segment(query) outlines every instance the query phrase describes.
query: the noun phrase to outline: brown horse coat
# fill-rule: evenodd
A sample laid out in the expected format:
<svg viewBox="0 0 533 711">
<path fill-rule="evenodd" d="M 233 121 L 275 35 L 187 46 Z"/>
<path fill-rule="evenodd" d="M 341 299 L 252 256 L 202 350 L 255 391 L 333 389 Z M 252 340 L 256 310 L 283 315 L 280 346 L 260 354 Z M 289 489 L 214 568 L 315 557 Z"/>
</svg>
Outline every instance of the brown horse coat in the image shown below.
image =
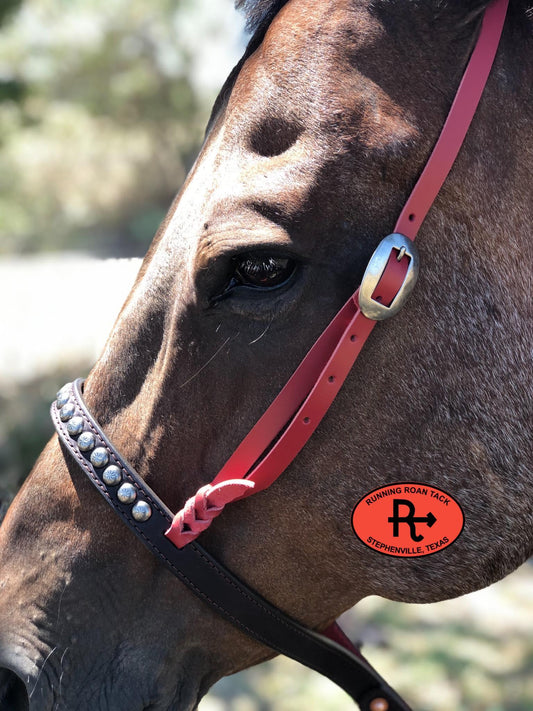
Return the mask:
<svg viewBox="0 0 533 711">
<path fill-rule="evenodd" d="M 472 46 L 484 2 L 423 2 L 352 0 L 247 3 L 256 32 L 244 59 L 228 81 L 216 104 L 201 154 L 151 246 L 136 283 L 86 384 L 87 402 L 116 446 L 174 511 L 215 474 L 285 382 L 321 330 L 358 283 L 373 248 L 390 230 L 438 135 Z M 419 236 L 423 272 L 414 295 L 400 315 L 376 331 L 319 430 L 284 476 L 266 492 L 230 507 L 201 539 L 206 548 L 274 603 L 310 626 L 321 626 L 365 596 L 375 594 L 403 601 L 436 601 L 483 587 L 514 569 L 532 553 L 532 242 L 532 31 L 524 2 L 512 2 L 495 66 L 463 149 Z M 270 653 L 219 618 L 179 584 L 119 522 L 52 439 L 0 528 L 0 664 L 20 677 L 3 674 L 14 711 L 192 709 L 215 679 L 266 658 Z M 453 494 L 465 509 L 466 527 L 455 545 L 421 560 L 386 558 L 362 546 L 351 530 L 351 508 L 364 493 L 389 482 L 406 480 L 429 482 Z M 242 256 L 252 253 L 290 258 L 298 266 L 288 284 L 268 293 L 237 286 L 221 299 Z"/>
</svg>

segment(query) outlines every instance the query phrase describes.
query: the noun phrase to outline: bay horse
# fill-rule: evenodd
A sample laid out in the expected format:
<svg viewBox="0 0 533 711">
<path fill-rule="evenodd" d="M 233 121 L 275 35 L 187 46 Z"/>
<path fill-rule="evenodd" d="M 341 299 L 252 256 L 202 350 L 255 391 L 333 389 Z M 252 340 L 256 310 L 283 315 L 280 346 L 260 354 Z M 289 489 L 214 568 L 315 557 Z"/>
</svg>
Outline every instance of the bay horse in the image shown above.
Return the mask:
<svg viewBox="0 0 533 711">
<path fill-rule="evenodd" d="M 286 381 L 322 330 L 354 290 L 376 245 L 390 230 L 437 139 L 489 2 L 483 0 L 247 0 L 242 5 L 253 33 L 248 49 L 217 98 L 199 157 L 155 238 L 102 354 L 84 384 L 84 399 L 111 442 L 168 505 L 176 511 L 221 467 Z M 532 410 L 532 167 L 532 20 L 527 1 L 511 0 L 500 46 L 480 106 L 451 173 L 419 232 L 422 274 L 408 305 L 393 319 L 376 329 L 321 426 L 281 478 L 261 495 L 234 503 L 201 536 L 201 545 L 266 598 L 310 628 L 321 629 L 361 599 L 372 594 L 403 602 L 433 602 L 480 589 L 513 571 L 533 551 Z M 240 632 L 178 582 L 114 516 L 54 437 L 44 450 L 0 527 L 0 710 L 5 711 L 183 711 L 193 709 L 215 680 L 268 658 L 273 652 Z M 382 555 L 361 543 L 352 530 L 352 509 L 366 493 L 395 481 L 429 482 L 461 502 L 465 529 L 453 544 L 434 555 L 409 558 Z M 68 272 L 52 284 L 63 304 L 65 328 L 98 328 L 99 315 Z"/>
</svg>

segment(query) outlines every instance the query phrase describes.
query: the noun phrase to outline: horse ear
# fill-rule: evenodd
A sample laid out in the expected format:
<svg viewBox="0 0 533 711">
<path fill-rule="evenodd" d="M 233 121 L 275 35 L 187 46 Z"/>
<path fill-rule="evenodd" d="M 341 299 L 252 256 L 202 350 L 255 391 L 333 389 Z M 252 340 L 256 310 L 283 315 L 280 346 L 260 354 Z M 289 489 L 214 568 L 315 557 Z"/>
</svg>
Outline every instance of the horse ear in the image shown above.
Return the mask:
<svg viewBox="0 0 533 711">
<path fill-rule="evenodd" d="M 283 6 L 289 0 L 235 0 L 235 5 L 236 9 L 242 11 L 246 20 L 246 27 L 249 32 L 254 32 L 264 25 L 268 25 Z"/>
</svg>

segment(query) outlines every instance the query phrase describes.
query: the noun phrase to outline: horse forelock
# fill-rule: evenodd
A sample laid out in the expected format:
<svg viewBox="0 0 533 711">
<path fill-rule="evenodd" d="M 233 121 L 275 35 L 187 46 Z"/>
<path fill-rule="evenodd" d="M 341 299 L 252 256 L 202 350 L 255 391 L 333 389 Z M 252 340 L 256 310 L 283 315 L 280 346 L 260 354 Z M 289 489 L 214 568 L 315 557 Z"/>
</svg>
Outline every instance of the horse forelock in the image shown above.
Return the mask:
<svg viewBox="0 0 533 711">
<path fill-rule="evenodd" d="M 289 1 L 287 0 L 235 0 L 235 8 L 243 12 L 246 20 L 246 27 L 251 32 L 255 32 L 261 26 L 265 24 L 269 24 L 282 7 Z"/>
</svg>

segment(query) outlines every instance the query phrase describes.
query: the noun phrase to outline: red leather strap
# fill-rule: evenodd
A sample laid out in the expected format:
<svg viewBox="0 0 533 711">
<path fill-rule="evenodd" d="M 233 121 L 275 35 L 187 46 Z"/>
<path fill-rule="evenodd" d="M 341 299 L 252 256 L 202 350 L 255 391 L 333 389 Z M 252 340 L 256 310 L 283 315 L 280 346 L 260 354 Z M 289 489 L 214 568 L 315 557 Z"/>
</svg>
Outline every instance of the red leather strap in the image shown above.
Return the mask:
<svg viewBox="0 0 533 711">
<path fill-rule="evenodd" d="M 361 658 L 363 658 L 360 650 L 350 639 L 344 632 L 337 622 L 333 622 L 329 627 L 324 630 L 322 634 L 343 647 L 353 654 Z"/>
<path fill-rule="evenodd" d="M 228 478 L 245 477 L 256 484 L 253 491 L 247 492 L 245 496 L 267 488 L 291 462 L 310 437 L 329 408 L 373 328 L 376 322 L 366 318 L 357 307 L 357 291 L 348 301 L 319 338 L 281 392 L 234 453 L 214 480 L 215 484 Z M 373 297 L 389 305 L 403 283 L 407 266 L 407 258 L 400 263 L 394 258 L 389 264 Z M 275 439 L 292 416 L 292 421 L 265 457 L 257 463 L 267 446 Z"/>
<path fill-rule="evenodd" d="M 495 0 L 486 9 L 477 43 L 473 51 L 438 140 L 428 161 L 398 219 L 394 231 L 414 239 L 453 165 L 461 147 L 478 105 L 489 75 L 498 48 L 508 6 L 508 0 Z"/>
<path fill-rule="evenodd" d="M 180 548 L 197 538 L 200 533 L 208 528 L 212 520 L 220 514 L 227 503 L 234 501 L 248 490 L 254 490 L 254 483 L 242 478 L 225 480 L 216 485 L 208 484 L 200 488 L 194 497 L 189 499 L 182 510 L 176 514 L 173 523 L 174 528 L 180 531 Z"/>
<path fill-rule="evenodd" d="M 376 323 L 365 317 L 358 307 L 357 290 L 326 328 L 277 397 L 231 456 L 211 484 L 215 486 L 227 480 L 246 479 L 255 485 L 245 490 L 236 490 L 234 501 L 269 487 L 290 464 L 311 436 L 329 408 Z M 393 230 L 413 239 L 447 176 L 461 147 L 485 86 L 498 46 L 509 0 L 494 0 L 485 12 L 479 37 L 436 145 Z M 392 253 L 372 298 L 389 305 L 403 284 L 408 260 L 405 256 L 399 263 Z M 190 511 L 197 497 L 193 497 L 176 516 L 166 535 L 180 549 L 198 535 L 186 524 L 183 511 Z M 274 440 L 275 444 L 264 454 Z"/>
</svg>

